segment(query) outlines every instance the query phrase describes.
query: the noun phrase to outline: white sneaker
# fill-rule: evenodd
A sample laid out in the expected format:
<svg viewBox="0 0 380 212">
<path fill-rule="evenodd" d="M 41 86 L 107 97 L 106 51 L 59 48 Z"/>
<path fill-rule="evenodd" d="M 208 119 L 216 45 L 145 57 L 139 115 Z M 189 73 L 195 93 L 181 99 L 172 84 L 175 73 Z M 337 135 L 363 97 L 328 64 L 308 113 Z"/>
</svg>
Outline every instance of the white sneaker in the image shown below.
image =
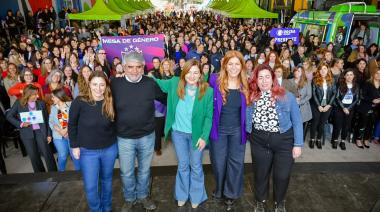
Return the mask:
<svg viewBox="0 0 380 212">
<path fill-rule="evenodd" d="M 185 205 L 186 201 L 178 201 L 177 205 L 178 203 L 178 207 L 181 207 Z"/>
<path fill-rule="evenodd" d="M 198 204 L 193 204 L 192 202 L 192 208 L 195 209 L 200 205 Z"/>
</svg>

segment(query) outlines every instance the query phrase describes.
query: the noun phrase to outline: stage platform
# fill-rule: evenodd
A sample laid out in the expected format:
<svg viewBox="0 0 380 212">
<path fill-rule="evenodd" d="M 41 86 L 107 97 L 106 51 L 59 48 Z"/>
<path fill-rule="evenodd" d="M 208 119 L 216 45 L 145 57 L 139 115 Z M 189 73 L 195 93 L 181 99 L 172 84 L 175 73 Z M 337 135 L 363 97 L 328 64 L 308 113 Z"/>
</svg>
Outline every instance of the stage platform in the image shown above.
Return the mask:
<svg viewBox="0 0 380 212">
<path fill-rule="evenodd" d="M 380 197 L 380 162 L 320 163 L 295 163 L 287 197 L 287 211 L 292 212 L 359 212 L 380 211 L 374 208 Z M 0 176 L 0 211 L 8 212 L 47 211 L 55 212 L 60 211 L 77 212 L 88 211 L 80 173 L 73 171 L 69 171 L 62 173 L 18 174 L 13 174 L 6 176 Z M 157 204 L 157 211 L 167 212 L 174 211 L 203 211 L 218 212 L 226 210 L 224 205 L 210 199 L 195 210 L 191 209 L 190 203 L 180 208 L 176 206 L 173 196 L 173 189 L 176 170 L 175 166 L 152 167 L 152 180 L 151 193 L 152 197 Z M 246 211 L 253 211 L 254 199 L 253 173 L 251 164 L 246 164 L 243 197 L 237 202 L 233 211 L 241 212 Z M 113 212 L 120 211 L 123 201 L 119 171 L 115 169 L 113 184 Z M 204 165 L 207 191 L 210 198 L 214 183 L 210 165 Z M 133 211 L 139 212 L 144 211 L 140 205 L 136 205 Z M 271 209 L 273 204 L 271 200 L 269 204 Z"/>
</svg>

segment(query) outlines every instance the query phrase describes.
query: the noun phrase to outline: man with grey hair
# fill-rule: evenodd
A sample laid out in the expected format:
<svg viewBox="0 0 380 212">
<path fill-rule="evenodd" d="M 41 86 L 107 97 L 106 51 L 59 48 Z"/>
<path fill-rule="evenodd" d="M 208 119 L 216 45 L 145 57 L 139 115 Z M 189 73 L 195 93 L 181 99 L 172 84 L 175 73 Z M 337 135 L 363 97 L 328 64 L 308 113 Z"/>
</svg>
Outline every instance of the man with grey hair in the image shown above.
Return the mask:
<svg viewBox="0 0 380 212">
<path fill-rule="evenodd" d="M 141 53 L 133 52 L 122 56 L 122 61 L 125 77 L 117 78 L 113 79 L 111 84 L 116 114 L 115 124 L 118 143 L 121 178 L 123 185 L 123 191 L 125 202 L 122 208 L 122 212 L 132 211 L 132 207 L 137 203 L 141 203 L 146 210 L 153 210 L 157 207 L 149 197 L 150 173 L 150 167 L 154 151 L 155 135 L 155 120 L 154 115 L 155 113 L 154 100 L 157 99 L 163 100 L 165 96 L 153 79 L 143 75 L 145 62 Z M 138 174 L 135 176 L 135 162 L 137 156 L 138 166 Z"/>
</svg>

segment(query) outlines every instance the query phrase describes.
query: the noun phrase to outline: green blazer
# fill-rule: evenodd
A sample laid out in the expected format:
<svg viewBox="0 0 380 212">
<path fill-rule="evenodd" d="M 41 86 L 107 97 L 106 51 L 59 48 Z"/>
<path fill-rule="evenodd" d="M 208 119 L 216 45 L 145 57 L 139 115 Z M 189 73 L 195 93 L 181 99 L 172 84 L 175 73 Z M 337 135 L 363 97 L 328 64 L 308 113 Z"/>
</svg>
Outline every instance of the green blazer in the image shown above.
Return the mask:
<svg viewBox="0 0 380 212">
<path fill-rule="evenodd" d="M 209 87 L 208 87 L 205 94 L 200 101 L 198 98 L 199 94 L 199 88 L 196 91 L 192 115 L 192 142 L 193 148 L 196 148 L 196 144 L 201 137 L 208 144 L 212 124 L 213 108 L 213 90 Z M 177 89 L 179 81 L 179 77 L 173 77 L 173 78 L 166 80 L 155 79 L 162 91 L 168 94 L 167 103 L 167 111 L 164 132 L 166 141 L 174 123 L 175 119 L 176 108 L 179 100 L 179 96 L 177 94 Z"/>
</svg>

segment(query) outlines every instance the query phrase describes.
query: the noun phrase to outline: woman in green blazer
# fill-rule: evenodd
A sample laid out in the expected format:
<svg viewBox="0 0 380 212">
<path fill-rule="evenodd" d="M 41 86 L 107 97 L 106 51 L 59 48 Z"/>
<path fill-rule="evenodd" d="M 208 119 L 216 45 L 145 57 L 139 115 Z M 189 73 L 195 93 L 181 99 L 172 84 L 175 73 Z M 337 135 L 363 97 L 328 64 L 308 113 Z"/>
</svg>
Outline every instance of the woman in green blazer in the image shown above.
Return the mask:
<svg viewBox="0 0 380 212">
<path fill-rule="evenodd" d="M 167 105 L 167 113 L 165 125 L 165 141 L 170 133 L 171 134 L 178 161 L 178 168 L 176 178 L 175 193 L 175 197 L 178 202 L 179 207 L 183 206 L 188 199 L 194 208 L 206 200 L 207 196 L 204 184 L 204 177 L 202 165 L 202 151 L 209 141 L 209 136 L 212 124 L 213 104 L 213 91 L 203 79 L 200 69 L 200 63 L 193 59 L 186 62 L 182 71 L 180 77 L 174 77 L 168 80 L 163 80 L 155 79 L 162 91 L 168 94 Z"/>
</svg>

